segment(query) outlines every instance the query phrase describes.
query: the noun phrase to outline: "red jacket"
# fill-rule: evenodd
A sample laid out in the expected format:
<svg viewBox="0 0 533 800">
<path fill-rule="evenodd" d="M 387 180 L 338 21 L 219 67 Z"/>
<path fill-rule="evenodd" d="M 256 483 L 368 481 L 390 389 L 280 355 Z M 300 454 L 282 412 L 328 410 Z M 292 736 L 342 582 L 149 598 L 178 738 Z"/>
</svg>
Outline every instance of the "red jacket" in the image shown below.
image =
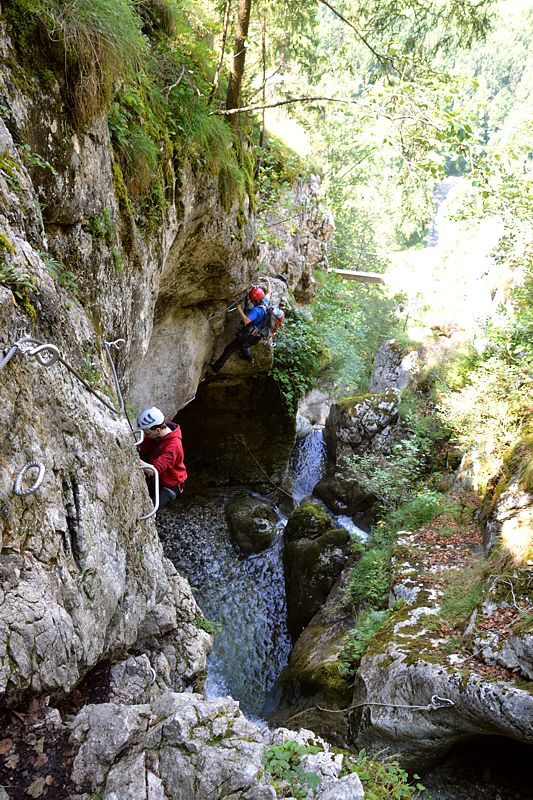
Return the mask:
<svg viewBox="0 0 533 800">
<path fill-rule="evenodd" d="M 139 453 L 141 458 L 155 467 L 159 475 L 161 485 L 173 488 L 183 484 L 187 478 L 187 473 L 184 463 L 184 454 L 180 427 L 168 421 L 167 426 L 173 431 L 160 439 L 152 439 L 145 437 L 139 448 Z"/>
</svg>

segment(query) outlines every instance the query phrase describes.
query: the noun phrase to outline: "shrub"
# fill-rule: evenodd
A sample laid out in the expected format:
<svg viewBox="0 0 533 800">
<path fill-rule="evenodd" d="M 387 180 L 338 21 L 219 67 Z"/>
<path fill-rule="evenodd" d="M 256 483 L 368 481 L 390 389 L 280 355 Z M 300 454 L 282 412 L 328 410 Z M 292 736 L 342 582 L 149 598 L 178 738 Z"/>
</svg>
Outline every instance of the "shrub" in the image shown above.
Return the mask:
<svg viewBox="0 0 533 800">
<path fill-rule="evenodd" d="M 280 780 L 287 784 L 293 798 L 304 798 L 308 796 L 308 789 L 316 789 L 320 782 L 320 778 L 314 773 L 305 771 L 300 765 L 301 756 L 305 754 L 312 754 L 321 752 L 322 748 L 314 745 L 303 745 L 294 740 L 288 739 L 281 745 L 273 745 L 265 748 L 262 760 L 266 770 L 275 780 L 275 787 Z"/>
<path fill-rule="evenodd" d="M 350 677 L 354 675 L 355 671 L 371 640 L 389 616 L 392 610 L 383 610 L 369 609 L 360 613 L 357 617 L 355 627 L 345 634 L 343 648 L 339 656 L 339 673 L 344 676 Z"/>
<path fill-rule="evenodd" d="M 423 785 L 417 782 L 414 786 L 410 784 L 407 772 L 401 768 L 399 763 L 394 757 L 387 757 L 378 762 L 368 758 L 365 751 L 361 750 L 356 756 L 346 756 L 343 761 L 343 769 L 341 775 L 355 772 L 360 779 L 363 786 L 366 800 L 416 800 L 425 789 Z M 418 781 L 420 776 L 413 774 L 413 780 Z"/>
<path fill-rule="evenodd" d="M 337 385 L 339 395 L 363 392 L 367 390 L 371 376 L 375 354 L 382 343 L 397 334 L 397 323 L 394 316 L 396 300 L 388 298 L 381 287 L 344 281 L 335 274 L 317 274 L 317 290 L 313 310 L 317 328 L 332 356 L 327 372 L 328 379 Z"/>
<path fill-rule="evenodd" d="M 271 373 L 278 384 L 287 407 L 291 411 L 295 411 L 300 398 L 316 384 L 318 376 L 328 362 L 330 356 L 314 326 L 312 320 L 302 314 L 295 313 L 286 319 L 283 327 L 276 337 L 273 369 Z"/>
<path fill-rule="evenodd" d="M 357 606 L 371 606 L 375 608 L 383 608 L 387 604 L 389 592 L 390 574 L 390 548 L 373 548 L 364 553 L 350 574 L 348 586 L 348 597 L 350 602 Z"/>
<path fill-rule="evenodd" d="M 412 531 L 428 523 L 438 515 L 442 509 L 442 493 L 427 489 L 422 489 L 398 508 L 385 515 L 383 522 L 382 529 L 394 534 L 401 530 L 407 530 Z"/>
</svg>

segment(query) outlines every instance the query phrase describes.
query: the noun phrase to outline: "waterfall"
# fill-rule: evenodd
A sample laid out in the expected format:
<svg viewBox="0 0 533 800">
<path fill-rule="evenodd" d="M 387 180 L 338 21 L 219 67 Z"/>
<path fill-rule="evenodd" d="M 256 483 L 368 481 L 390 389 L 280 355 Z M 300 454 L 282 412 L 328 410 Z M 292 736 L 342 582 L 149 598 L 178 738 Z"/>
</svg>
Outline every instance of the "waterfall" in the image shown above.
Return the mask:
<svg viewBox="0 0 533 800">
<path fill-rule="evenodd" d="M 286 625 L 286 602 L 282 556 L 284 519 L 280 517 L 275 541 L 267 550 L 246 558 L 234 548 L 229 538 L 224 511 L 225 497 L 188 504 L 176 504 L 157 517 L 157 526 L 166 554 L 190 583 L 196 600 L 205 618 L 215 624 L 214 649 L 208 660 L 207 697 L 216 697 L 229 694 L 240 702 L 242 710 L 248 717 L 259 719 L 275 706 L 275 681 L 288 661 L 291 645 Z M 327 463 L 322 429 L 314 429 L 296 445 L 290 460 L 289 473 L 292 479 L 294 500 L 297 505 L 311 495 L 313 488 L 323 475 Z M 333 522 L 361 536 L 367 535 L 355 527 L 351 519 L 338 517 Z"/>
<path fill-rule="evenodd" d="M 297 441 L 292 453 L 287 474 L 292 481 L 292 496 L 297 507 L 304 500 L 312 496 L 312 492 L 315 486 L 324 475 L 326 466 L 326 450 L 322 428 L 315 428 L 304 437 Z M 357 526 L 348 515 L 331 516 L 333 524 L 343 528 L 363 541 L 368 538 L 368 533 Z M 320 499 L 313 497 L 313 502 L 318 503 L 328 510 Z"/>
<path fill-rule="evenodd" d="M 426 248 L 433 248 L 439 246 L 439 224 L 441 220 L 440 208 L 446 199 L 451 190 L 455 188 L 461 181 L 461 178 L 454 176 L 450 176 L 439 182 L 433 193 L 433 197 L 435 205 L 435 214 L 428 227 L 425 243 Z"/>
<path fill-rule="evenodd" d="M 311 496 L 313 488 L 323 476 L 326 463 L 326 451 L 322 428 L 315 428 L 297 442 L 292 453 L 288 471 L 292 481 L 292 494 L 294 502 L 297 506 L 306 498 Z"/>
</svg>

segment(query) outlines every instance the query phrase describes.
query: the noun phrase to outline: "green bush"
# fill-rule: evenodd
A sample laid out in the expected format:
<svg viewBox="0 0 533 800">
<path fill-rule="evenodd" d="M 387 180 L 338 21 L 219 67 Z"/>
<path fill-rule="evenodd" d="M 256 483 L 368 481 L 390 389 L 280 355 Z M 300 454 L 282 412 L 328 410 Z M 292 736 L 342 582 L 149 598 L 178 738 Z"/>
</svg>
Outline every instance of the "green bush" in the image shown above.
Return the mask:
<svg viewBox="0 0 533 800">
<path fill-rule="evenodd" d="M 370 606 L 377 609 L 385 607 L 388 601 L 390 578 L 390 549 L 377 547 L 367 551 L 357 563 L 350 575 L 347 591 L 349 601 L 356 606 Z"/>
<path fill-rule="evenodd" d="M 351 677 L 355 674 L 355 671 L 371 640 L 381 627 L 385 621 L 389 617 L 392 610 L 383 610 L 369 609 L 360 613 L 357 617 L 355 627 L 348 632 L 345 636 L 342 650 L 339 656 L 339 673 L 344 676 Z"/>
<path fill-rule="evenodd" d="M 408 773 L 401 768 L 399 762 L 392 757 L 376 761 L 370 759 L 362 749 L 356 756 L 346 756 L 343 761 L 343 769 L 341 775 L 356 773 L 360 779 L 364 789 L 365 800 L 416 800 L 426 788 L 418 782 L 414 786 L 410 783 Z M 419 776 L 414 773 L 413 780 L 419 781 Z"/>
<path fill-rule="evenodd" d="M 483 490 L 500 467 L 508 450 L 527 434 L 527 425 L 531 415 L 530 387 L 533 367 L 533 257 L 530 251 L 521 258 L 524 275 L 523 284 L 513 292 L 507 308 L 500 308 L 499 317 L 485 327 L 485 348 L 462 362 L 461 381 L 457 380 L 456 372 L 452 369 L 441 387 L 439 397 L 440 413 L 454 432 L 454 436 L 463 451 L 477 450 L 479 466 L 478 488 Z"/>
<path fill-rule="evenodd" d="M 413 531 L 427 524 L 441 512 L 443 495 L 439 492 L 427 489 L 421 489 L 418 493 L 411 497 L 401 506 L 385 515 L 382 522 L 381 531 L 387 531 L 393 535 L 402 530 Z M 378 531 L 372 541 L 381 541 Z"/>
<path fill-rule="evenodd" d="M 313 312 L 318 330 L 332 356 L 327 372 L 327 377 L 331 383 L 336 384 L 339 395 L 359 393 L 368 390 L 375 354 L 382 343 L 397 334 L 397 323 L 394 316 L 396 298 L 390 299 L 379 286 L 344 281 L 335 274 L 318 274 L 316 295 L 313 305 Z"/>
<path fill-rule="evenodd" d="M 329 361 L 330 355 L 316 329 L 312 320 L 303 314 L 294 313 L 287 317 L 282 328 L 276 337 L 273 367 L 271 373 L 278 384 L 287 407 L 291 411 L 296 411 L 299 399 L 316 384 L 319 375 Z"/>
<path fill-rule="evenodd" d="M 301 755 L 314 754 L 322 751 L 322 748 L 314 745 L 303 745 L 294 740 L 288 739 L 281 745 L 272 745 L 264 749 L 262 762 L 266 770 L 274 779 L 275 789 L 279 782 L 284 782 L 294 798 L 304 798 L 308 796 L 308 789 L 316 789 L 320 783 L 320 779 L 315 773 L 306 771 L 300 766 Z"/>
</svg>

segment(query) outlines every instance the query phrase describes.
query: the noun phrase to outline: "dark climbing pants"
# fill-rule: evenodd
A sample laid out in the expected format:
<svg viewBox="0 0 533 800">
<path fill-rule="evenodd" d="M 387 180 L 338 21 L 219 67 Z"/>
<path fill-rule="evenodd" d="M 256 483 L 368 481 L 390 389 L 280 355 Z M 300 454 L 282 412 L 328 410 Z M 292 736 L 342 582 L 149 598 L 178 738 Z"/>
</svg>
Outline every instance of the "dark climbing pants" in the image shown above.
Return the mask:
<svg viewBox="0 0 533 800">
<path fill-rule="evenodd" d="M 240 332 L 226 347 L 218 359 L 210 365 L 213 372 L 217 373 L 233 353 L 239 351 L 242 358 L 248 361 L 253 361 L 253 355 L 250 348 L 259 343 L 260 337 L 249 334 L 245 332 Z"/>
<path fill-rule="evenodd" d="M 159 486 L 159 503 L 158 510 L 163 508 L 176 499 L 177 495 L 183 491 L 182 486 L 171 488 L 160 485 Z M 151 500 L 155 505 L 155 484 L 154 479 L 150 476 L 146 476 L 149 493 Z"/>
</svg>

